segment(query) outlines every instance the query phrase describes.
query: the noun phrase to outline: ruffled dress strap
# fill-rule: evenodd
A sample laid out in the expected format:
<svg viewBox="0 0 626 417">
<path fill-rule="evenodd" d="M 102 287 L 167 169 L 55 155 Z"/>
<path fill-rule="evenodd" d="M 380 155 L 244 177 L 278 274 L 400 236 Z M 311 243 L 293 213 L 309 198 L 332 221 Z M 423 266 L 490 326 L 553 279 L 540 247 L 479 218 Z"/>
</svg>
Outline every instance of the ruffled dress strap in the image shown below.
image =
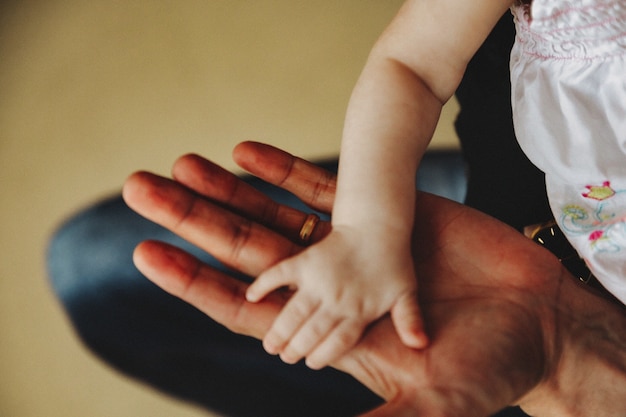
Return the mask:
<svg viewBox="0 0 626 417">
<path fill-rule="evenodd" d="M 612 56 L 624 55 L 626 43 L 626 1 L 590 0 L 536 0 L 529 4 L 517 4 L 511 8 L 516 22 L 517 34 L 516 40 L 524 53 L 546 58 L 559 59 L 606 59 Z"/>
</svg>

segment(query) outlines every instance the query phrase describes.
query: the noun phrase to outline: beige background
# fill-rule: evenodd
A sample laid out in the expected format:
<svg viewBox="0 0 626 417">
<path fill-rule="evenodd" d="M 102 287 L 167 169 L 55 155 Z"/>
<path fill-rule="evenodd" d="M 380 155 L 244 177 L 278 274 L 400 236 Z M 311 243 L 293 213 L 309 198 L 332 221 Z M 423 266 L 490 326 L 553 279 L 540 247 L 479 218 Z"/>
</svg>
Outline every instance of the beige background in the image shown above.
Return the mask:
<svg viewBox="0 0 626 417">
<path fill-rule="evenodd" d="M 45 244 L 54 227 L 71 212 L 118 190 L 127 174 L 141 167 L 166 174 L 172 161 L 180 154 L 197 151 L 231 168 L 230 149 L 239 141 L 249 139 L 267 141 L 304 156 L 314 158 L 337 154 L 344 110 L 350 92 L 371 45 L 402 2 L 363 0 L 319 1 L 267 0 L 161 1 L 4 1 L 0 7 L 0 360 L 0 417 L 30 417 L 199 416 L 207 413 L 170 399 L 125 378 L 94 358 L 79 343 L 47 285 L 44 261 Z M 435 142 L 437 146 L 456 146 L 451 124 L 456 108 L 449 104 Z"/>
</svg>

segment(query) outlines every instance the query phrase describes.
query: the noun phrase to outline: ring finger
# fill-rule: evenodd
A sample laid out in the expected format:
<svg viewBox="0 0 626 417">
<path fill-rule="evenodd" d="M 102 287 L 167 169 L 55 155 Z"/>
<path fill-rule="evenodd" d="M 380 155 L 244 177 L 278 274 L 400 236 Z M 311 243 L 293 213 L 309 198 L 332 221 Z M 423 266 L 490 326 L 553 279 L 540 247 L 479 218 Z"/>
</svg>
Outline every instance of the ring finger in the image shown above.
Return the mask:
<svg viewBox="0 0 626 417">
<path fill-rule="evenodd" d="M 296 243 L 302 243 L 299 234 L 308 217 L 306 213 L 291 207 L 276 202 L 234 174 L 199 156 L 191 154 L 179 158 L 173 166 L 173 175 L 176 180 L 199 194 L 240 213 L 244 216 L 265 226 L 277 231 Z M 329 231 L 329 225 L 321 221 L 312 232 L 310 240 L 317 241 Z"/>
</svg>

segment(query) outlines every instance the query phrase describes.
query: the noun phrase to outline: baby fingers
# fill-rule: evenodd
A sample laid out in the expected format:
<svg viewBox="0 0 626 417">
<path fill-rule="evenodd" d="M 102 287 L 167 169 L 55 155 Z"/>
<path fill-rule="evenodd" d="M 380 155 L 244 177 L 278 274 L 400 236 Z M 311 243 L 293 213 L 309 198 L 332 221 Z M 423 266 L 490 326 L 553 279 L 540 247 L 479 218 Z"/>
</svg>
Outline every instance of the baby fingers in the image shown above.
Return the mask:
<svg viewBox="0 0 626 417">
<path fill-rule="evenodd" d="M 367 323 L 359 320 L 349 319 L 344 316 L 334 314 L 329 310 L 321 307 L 321 301 L 296 293 L 283 309 L 264 338 L 263 345 L 266 351 L 271 354 L 279 354 L 284 363 L 293 364 L 306 357 L 306 365 L 313 369 L 321 369 L 340 357 L 356 345 Z"/>
<path fill-rule="evenodd" d="M 429 340 L 424 328 L 424 323 L 418 303 L 418 298 L 414 290 L 406 293 L 400 297 L 392 307 L 390 313 L 395 328 L 401 340 L 406 346 L 417 349 L 425 348 L 429 344 Z"/>
<path fill-rule="evenodd" d="M 263 345 L 266 351 L 271 354 L 282 354 L 285 348 L 294 336 L 308 319 L 313 315 L 319 306 L 319 303 L 307 297 L 301 296 L 296 293 L 288 302 L 280 313 L 263 339 Z M 291 355 L 286 358 L 282 358 L 288 363 L 296 363 L 302 356 L 291 359 Z"/>
<path fill-rule="evenodd" d="M 258 302 L 264 298 L 273 291 L 286 286 L 290 286 L 294 284 L 292 277 L 285 269 L 285 260 L 277 265 L 269 269 L 257 277 L 253 283 L 248 288 L 246 292 L 246 299 L 250 302 Z"/>
<path fill-rule="evenodd" d="M 287 363 L 294 363 L 307 356 L 320 344 L 337 325 L 340 319 L 336 316 L 325 310 L 319 308 L 305 320 L 302 325 L 284 347 L 280 354 L 281 359 Z"/>
<path fill-rule="evenodd" d="M 346 319 L 339 322 L 321 342 L 306 357 L 306 363 L 309 368 L 317 370 L 322 368 L 330 364 L 342 356 L 355 346 L 359 340 L 364 329 L 363 325 L 355 321 Z"/>
</svg>

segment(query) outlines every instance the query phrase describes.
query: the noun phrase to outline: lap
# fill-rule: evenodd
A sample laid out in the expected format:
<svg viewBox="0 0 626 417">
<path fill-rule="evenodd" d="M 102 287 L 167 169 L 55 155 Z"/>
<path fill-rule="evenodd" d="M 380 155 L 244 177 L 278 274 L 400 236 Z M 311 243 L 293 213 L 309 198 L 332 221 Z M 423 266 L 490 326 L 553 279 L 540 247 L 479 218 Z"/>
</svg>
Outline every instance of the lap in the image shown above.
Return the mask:
<svg viewBox="0 0 626 417">
<path fill-rule="evenodd" d="M 132 263 L 132 251 L 138 243 L 147 239 L 161 240 L 183 248 L 209 264 L 223 268 L 214 258 L 157 225 L 142 218 L 130 210 L 119 196 L 114 196 L 83 211 L 62 225 L 52 239 L 48 253 L 48 267 L 53 287 L 80 336 L 87 346 L 111 365 L 162 390 L 216 411 L 235 416 L 282 415 L 287 416 L 354 415 L 379 403 L 380 399 L 349 376 L 331 369 L 316 373 L 302 365 L 290 366 L 265 353 L 259 341 L 232 333 L 186 303 L 164 292 L 140 275 Z M 293 196 L 252 178 L 247 178 L 252 184 L 282 202 L 303 206 Z"/>
<path fill-rule="evenodd" d="M 207 263 L 223 268 L 214 258 L 164 229 L 132 212 L 119 196 L 114 196 L 81 212 L 62 225 L 52 239 L 48 254 L 48 265 L 52 284 L 81 338 L 91 349 L 111 365 L 159 389 L 219 412 L 235 416 L 256 416 L 260 415 L 285 416 L 354 415 L 379 403 L 380 399 L 349 376 L 330 369 L 314 372 L 301 364 L 293 366 L 283 364 L 279 359 L 266 354 L 259 341 L 232 333 L 189 305 L 167 294 L 142 277 L 132 263 L 132 251 L 138 243 L 147 239 L 161 240 L 183 248 Z M 465 195 L 465 172 L 461 155 L 456 152 L 430 153 L 424 160 L 417 178 L 418 188 L 460 201 Z M 246 181 L 282 203 L 306 210 L 302 203 L 290 194 L 254 178 L 246 177 Z M 320 164 L 331 170 L 336 169 L 336 160 Z"/>
</svg>

